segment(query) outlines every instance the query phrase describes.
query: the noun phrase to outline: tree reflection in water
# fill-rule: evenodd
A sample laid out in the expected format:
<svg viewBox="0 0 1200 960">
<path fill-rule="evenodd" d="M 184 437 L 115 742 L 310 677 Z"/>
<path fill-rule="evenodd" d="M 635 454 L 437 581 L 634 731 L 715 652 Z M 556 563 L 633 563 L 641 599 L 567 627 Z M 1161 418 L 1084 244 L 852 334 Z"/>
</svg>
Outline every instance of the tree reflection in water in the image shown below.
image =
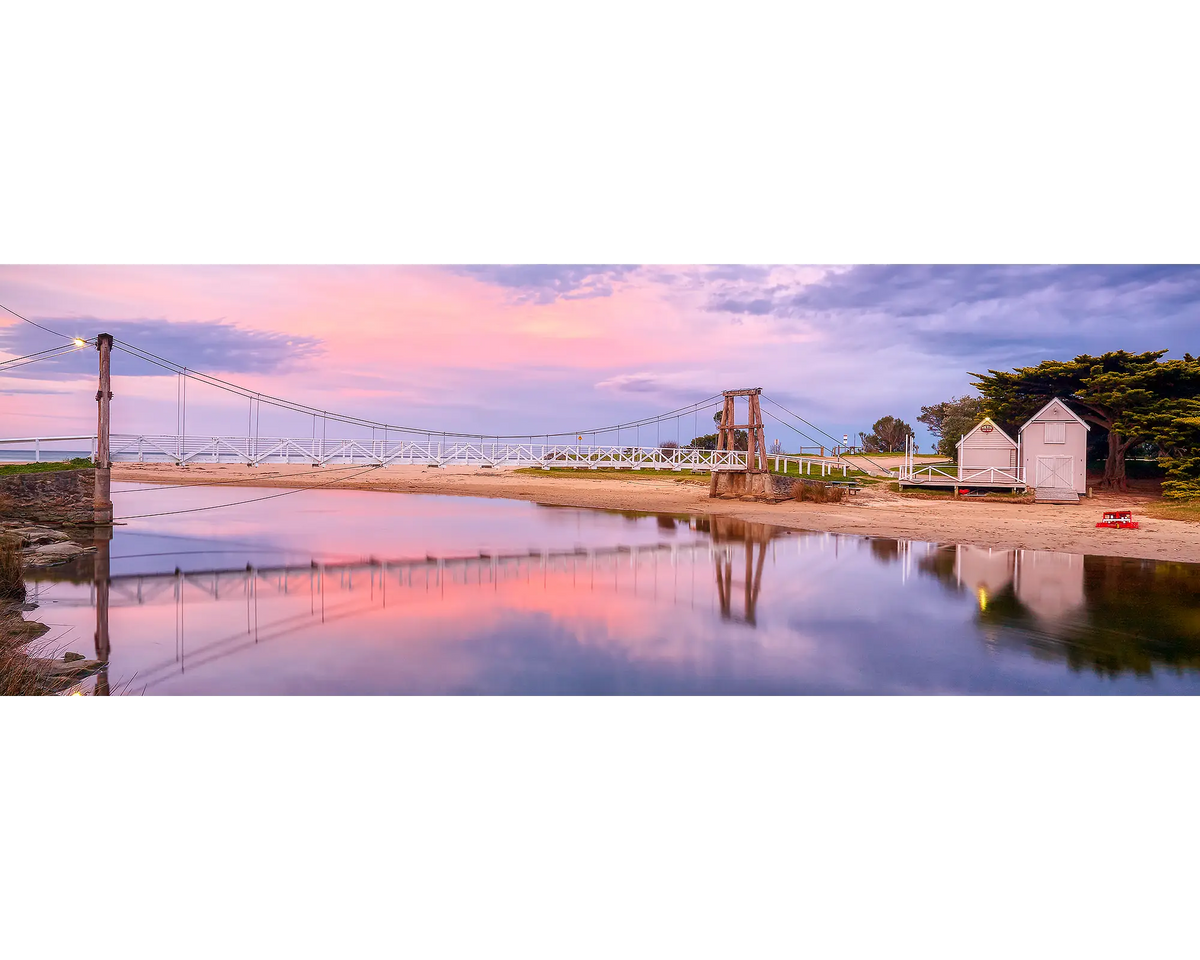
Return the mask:
<svg viewBox="0 0 1200 960">
<path fill-rule="evenodd" d="M 1148 678 L 1157 668 L 1179 673 L 1200 668 L 1200 567 L 1196 565 L 1018 549 L 1002 550 L 960 545 L 942 545 L 919 560 L 918 569 L 952 591 L 969 593 L 977 598 L 976 619 L 989 643 L 1019 646 L 1042 659 L 1064 662 L 1076 671 L 1085 669 L 1113 678 L 1128 673 Z"/>
</svg>

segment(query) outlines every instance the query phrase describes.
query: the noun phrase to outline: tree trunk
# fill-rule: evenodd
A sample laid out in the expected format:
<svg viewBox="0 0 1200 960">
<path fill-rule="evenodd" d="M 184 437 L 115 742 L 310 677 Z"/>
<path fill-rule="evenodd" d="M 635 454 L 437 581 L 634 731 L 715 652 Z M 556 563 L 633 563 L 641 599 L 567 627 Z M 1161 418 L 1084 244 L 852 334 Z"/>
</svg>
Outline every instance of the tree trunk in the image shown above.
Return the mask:
<svg viewBox="0 0 1200 960">
<path fill-rule="evenodd" d="M 1108 435 L 1109 452 L 1106 460 L 1104 474 L 1100 486 L 1119 491 L 1126 491 L 1128 487 L 1125 466 L 1125 459 L 1128 449 L 1138 441 L 1137 437 L 1125 439 L 1110 428 Z"/>
</svg>

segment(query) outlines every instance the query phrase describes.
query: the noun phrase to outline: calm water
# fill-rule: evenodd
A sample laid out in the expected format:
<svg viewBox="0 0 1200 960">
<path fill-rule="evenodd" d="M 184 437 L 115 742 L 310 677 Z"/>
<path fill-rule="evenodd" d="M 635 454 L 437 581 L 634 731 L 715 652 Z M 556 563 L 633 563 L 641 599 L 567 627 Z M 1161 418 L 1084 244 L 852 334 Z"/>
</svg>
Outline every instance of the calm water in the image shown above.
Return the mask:
<svg viewBox="0 0 1200 960">
<path fill-rule="evenodd" d="M 1200 566 L 784 531 L 740 522 L 548 507 L 513 501 L 341 491 L 308 492 L 224 510 L 133 520 L 81 566 L 58 568 L 30 586 L 39 608 L 28 614 L 52 625 L 49 639 L 91 657 L 107 638 L 110 667 L 88 689 L 145 694 L 634 694 L 1195 693 L 1200 685 Z M 277 491 L 227 488 L 157 489 L 114 484 L 118 512 L 128 516 L 266 496 Z"/>
</svg>

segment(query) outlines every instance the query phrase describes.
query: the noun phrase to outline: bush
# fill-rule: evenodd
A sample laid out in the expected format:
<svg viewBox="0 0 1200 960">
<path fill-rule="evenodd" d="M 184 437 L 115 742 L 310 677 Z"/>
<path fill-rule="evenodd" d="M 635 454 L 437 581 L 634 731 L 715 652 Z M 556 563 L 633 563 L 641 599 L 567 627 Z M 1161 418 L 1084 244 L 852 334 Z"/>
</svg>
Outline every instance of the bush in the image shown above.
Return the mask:
<svg viewBox="0 0 1200 960">
<path fill-rule="evenodd" d="M 799 481 L 793 484 L 791 490 L 791 495 L 794 500 L 821 503 L 832 503 L 841 502 L 845 497 L 847 492 L 844 487 L 835 487 L 820 483 Z"/>
</svg>

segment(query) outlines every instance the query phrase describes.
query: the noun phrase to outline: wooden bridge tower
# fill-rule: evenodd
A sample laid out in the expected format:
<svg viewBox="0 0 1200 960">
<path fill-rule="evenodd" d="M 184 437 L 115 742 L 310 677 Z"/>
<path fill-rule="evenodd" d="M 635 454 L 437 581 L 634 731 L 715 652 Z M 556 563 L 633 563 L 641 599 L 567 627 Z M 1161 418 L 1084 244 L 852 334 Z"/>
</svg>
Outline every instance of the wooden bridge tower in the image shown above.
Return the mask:
<svg viewBox="0 0 1200 960">
<path fill-rule="evenodd" d="M 764 436 L 764 428 L 760 404 L 760 399 L 762 387 L 750 389 L 723 391 L 724 401 L 721 424 L 719 425 L 717 450 L 733 450 L 735 446 L 735 431 L 740 428 L 748 431 L 747 472 L 754 473 L 768 472 L 767 453 Z M 736 400 L 740 397 L 746 397 L 748 401 L 747 423 L 736 424 Z"/>
</svg>

